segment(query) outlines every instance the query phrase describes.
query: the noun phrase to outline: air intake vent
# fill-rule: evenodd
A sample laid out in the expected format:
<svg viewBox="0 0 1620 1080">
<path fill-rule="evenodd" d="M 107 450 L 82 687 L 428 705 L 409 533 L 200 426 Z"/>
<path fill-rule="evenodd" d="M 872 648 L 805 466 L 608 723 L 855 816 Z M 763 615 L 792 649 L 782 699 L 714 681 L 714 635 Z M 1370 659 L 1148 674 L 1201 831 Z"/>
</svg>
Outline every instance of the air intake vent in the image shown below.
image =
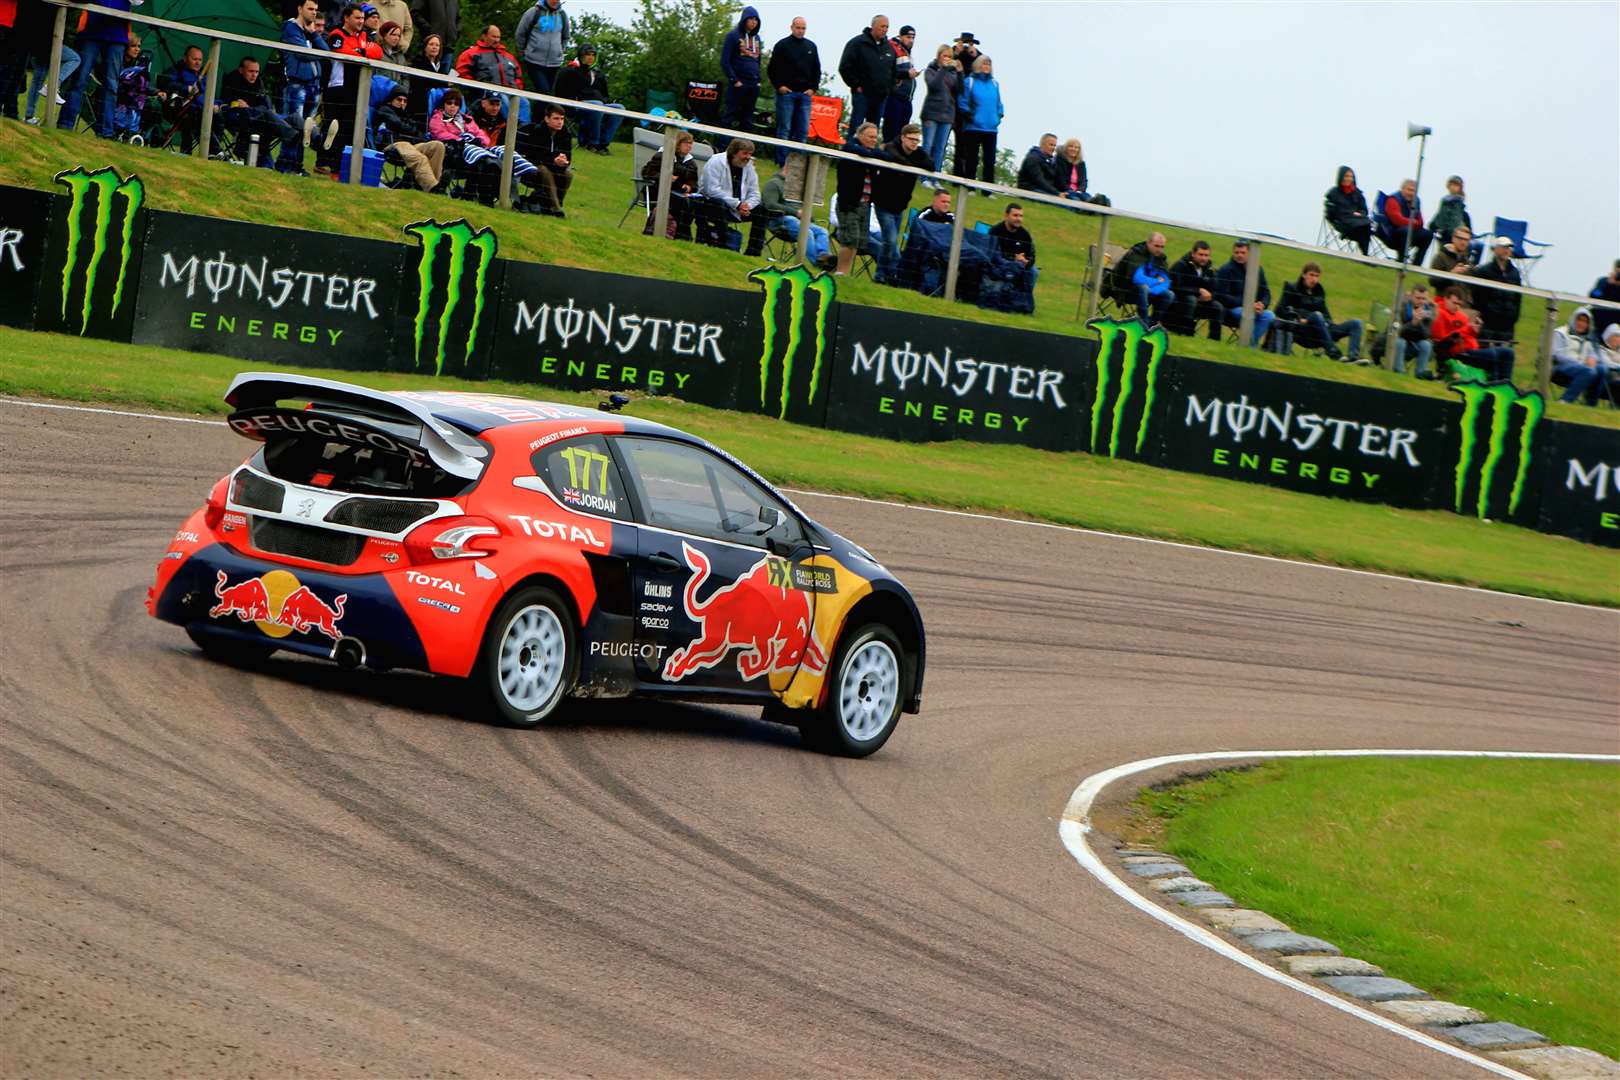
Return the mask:
<svg viewBox="0 0 1620 1080">
<path fill-rule="evenodd" d="M 250 534 L 253 545 L 261 551 L 339 566 L 348 566 L 356 562 L 366 542 L 366 537 L 254 516 L 250 520 Z"/>
<path fill-rule="evenodd" d="M 382 532 L 399 533 L 436 511 L 437 504 L 429 501 L 365 498 L 351 498 L 340 503 L 326 514 L 324 520 L 331 523 Z"/>
<path fill-rule="evenodd" d="M 237 474 L 234 483 L 232 501 L 239 505 L 272 512 L 280 512 L 283 504 L 284 489 L 281 484 L 263 478 L 251 472 L 244 470 Z"/>
</svg>

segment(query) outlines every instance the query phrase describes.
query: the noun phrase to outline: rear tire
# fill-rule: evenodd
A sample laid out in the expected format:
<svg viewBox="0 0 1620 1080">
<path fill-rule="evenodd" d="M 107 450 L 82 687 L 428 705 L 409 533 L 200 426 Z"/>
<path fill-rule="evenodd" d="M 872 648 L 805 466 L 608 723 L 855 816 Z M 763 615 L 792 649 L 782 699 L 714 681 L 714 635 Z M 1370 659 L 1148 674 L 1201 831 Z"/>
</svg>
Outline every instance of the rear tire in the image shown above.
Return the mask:
<svg viewBox="0 0 1620 1080">
<path fill-rule="evenodd" d="M 578 671 L 577 634 L 571 610 L 555 591 L 542 587 L 530 587 L 514 593 L 503 602 L 486 628 L 483 644 L 472 679 L 485 707 L 483 715 L 509 727 L 536 728 L 553 714 L 574 683 Z"/>
<path fill-rule="evenodd" d="M 188 626 L 185 631 L 195 645 L 211 660 L 233 666 L 252 666 L 262 663 L 277 651 L 276 646 L 245 641 L 237 637 Z"/>
<path fill-rule="evenodd" d="M 896 636 L 883 624 L 867 624 L 846 635 L 839 645 L 823 705 L 806 718 L 800 729 L 805 745 L 820 752 L 849 757 L 867 757 L 882 747 L 897 726 L 905 693 L 904 653 Z"/>
</svg>

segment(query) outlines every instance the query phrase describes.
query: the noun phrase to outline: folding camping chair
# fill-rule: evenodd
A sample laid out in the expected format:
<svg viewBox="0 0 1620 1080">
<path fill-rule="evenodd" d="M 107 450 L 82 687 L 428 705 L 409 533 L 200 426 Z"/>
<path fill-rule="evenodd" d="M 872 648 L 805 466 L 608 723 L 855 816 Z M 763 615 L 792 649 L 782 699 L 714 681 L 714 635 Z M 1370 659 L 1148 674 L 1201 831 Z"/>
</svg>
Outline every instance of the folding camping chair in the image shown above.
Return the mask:
<svg viewBox="0 0 1620 1080">
<path fill-rule="evenodd" d="M 1506 238 L 1512 241 L 1513 260 L 1519 269 L 1523 282 L 1528 286 L 1534 264 L 1542 258 L 1544 253 L 1530 254 L 1527 249 L 1527 245 L 1544 249 L 1550 248 L 1553 244 L 1534 241 L 1527 238 L 1528 222 L 1524 220 L 1509 219 L 1498 216 L 1494 219 L 1492 241 L 1498 238 Z"/>
</svg>

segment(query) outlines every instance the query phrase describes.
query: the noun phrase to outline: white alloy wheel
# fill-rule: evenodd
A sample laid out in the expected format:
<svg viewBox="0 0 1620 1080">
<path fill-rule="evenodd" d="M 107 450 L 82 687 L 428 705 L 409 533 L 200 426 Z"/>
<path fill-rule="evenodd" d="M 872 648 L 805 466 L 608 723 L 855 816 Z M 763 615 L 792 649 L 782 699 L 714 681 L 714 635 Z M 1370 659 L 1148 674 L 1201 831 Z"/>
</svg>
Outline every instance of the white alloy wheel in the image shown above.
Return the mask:
<svg viewBox="0 0 1620 1080">
<path fill-rule="evenodd" d="M 545 710 L 559 694 L 567 669 L 567 637 L 561 621 L 550 607 L 532 603 L 516 611 L 507 623 L 500 640 L 497 672 L 500 692 L 508 705 L 517 712 L 528 714 Z"/>
<path fill-rule="evenodd" d="M 900 694 L 900 663 L 893 649 L 881 638 L 873 637 L 859 643 L 847 656 L 841 670 L 838 691 L 839 697 L 838 720 L 848 737 L 856 743 L 865 743 L 882 734 L 893 720 Z"/>
</svg>

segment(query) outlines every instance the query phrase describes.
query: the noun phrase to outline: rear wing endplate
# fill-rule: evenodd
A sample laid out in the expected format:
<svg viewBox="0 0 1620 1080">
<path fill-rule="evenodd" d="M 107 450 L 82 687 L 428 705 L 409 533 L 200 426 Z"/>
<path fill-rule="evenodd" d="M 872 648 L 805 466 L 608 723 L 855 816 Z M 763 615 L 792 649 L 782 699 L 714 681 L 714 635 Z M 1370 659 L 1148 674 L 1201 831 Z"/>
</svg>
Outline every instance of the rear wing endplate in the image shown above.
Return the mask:
<svg viewBox="0 0 1620 1080">
<path fill-rule="evenodd" d="M 424 404 L 349 383 L 308 376 L 263 372 L 244 372 L 235 377 L 223 399 L 237 410 L 271 407 L 286 398 L 344 407 L 379 420 L 419 425 L 421 448 L 442 471 L 467 480 L 479 477 L 488 449 L 483 443 L 434 416 Z"/>
</svg>

